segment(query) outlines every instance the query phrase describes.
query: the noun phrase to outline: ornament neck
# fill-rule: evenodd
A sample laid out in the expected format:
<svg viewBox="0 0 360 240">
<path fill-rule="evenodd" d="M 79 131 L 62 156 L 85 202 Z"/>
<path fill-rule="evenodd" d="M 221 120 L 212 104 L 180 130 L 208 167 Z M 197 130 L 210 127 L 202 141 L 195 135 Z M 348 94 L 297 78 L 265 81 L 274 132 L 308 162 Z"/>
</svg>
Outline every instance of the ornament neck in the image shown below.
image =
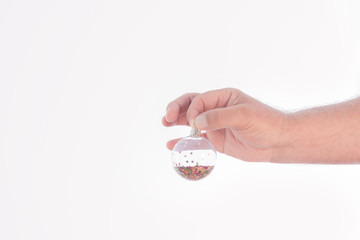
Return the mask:
<svg viewBox="0 0 360 240">
<path fill-rule="evenodd" d="M 190 133 L 190 137 L 200 137 L 201 131 L 200 130 L 196 128 L 192 128 Z"/>
</svg>

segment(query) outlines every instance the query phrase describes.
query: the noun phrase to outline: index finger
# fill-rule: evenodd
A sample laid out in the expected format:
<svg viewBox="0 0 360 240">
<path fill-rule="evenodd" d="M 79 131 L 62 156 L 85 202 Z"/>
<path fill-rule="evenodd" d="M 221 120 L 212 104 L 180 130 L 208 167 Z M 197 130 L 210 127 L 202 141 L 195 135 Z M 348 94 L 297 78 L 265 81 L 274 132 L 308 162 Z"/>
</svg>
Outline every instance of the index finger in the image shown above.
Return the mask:
<svg viewBox="0 0 360 240">
<path fill-rule="evenodd" d="M 214 109 L 218 108 L 222 108 L 235 105 L 245 100 L 247 96 L 239 90 L 231 88 L 226 88 L 222 89 L 216 90 L 206 92 L 195 97 L 188 108 L 188 110 L 186 115 L 187 119 L 190 124 L 190 126 L 194 126 L 194 121 L 197 116 L 204 112 Z"/>
<path fill-rule="evenodd" d="M 186 112 L 193 99 L 198 95 L 200 94 L 198 93 L 188 93 L 179 97 L 173 101 L 169 103 L 166 109 L 166 111 L 165 120 L 170 123 L 176 121 L 181 113 L 182 113 Z"/>
</svg>

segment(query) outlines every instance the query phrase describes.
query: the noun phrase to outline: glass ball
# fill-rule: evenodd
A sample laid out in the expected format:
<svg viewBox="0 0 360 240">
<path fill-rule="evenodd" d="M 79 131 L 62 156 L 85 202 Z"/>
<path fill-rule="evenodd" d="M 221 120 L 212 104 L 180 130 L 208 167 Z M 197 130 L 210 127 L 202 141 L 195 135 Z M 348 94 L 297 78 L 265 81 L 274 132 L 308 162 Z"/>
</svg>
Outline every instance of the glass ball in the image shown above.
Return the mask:
<svg viewBox="0 0 360 240">
<path fill-rule="evenodd" d="M 211 143 L 206 139 L 200 136 L 198 131 L 195 131 L 195 134 L 183 138 L 174 146 L 171 157 L 173 166 L 178 174 L 186 179 L 196 181 L 201 179 L 209 175 L 212 171 L 215 165 L 216 161 L 216 151 Z"/>
</svg>

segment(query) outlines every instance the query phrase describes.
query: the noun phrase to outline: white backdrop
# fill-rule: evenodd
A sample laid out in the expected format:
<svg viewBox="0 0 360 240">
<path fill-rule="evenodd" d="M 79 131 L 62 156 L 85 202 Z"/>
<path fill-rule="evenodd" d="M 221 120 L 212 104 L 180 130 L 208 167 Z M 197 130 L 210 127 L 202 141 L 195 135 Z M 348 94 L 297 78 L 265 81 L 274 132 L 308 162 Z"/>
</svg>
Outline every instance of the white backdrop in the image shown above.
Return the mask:
<svg viewBox="0 0 360 240">
<path fill-rule="evenodd" d="M 219 154 L 217 165 L 210 177 L 198 182 L 189 182 L 179 177 L 171 167 L 170 153 L 165 146 L 167 140 L 189 134 L 187 127 L 163 128 L 160 122 L 168 102 L 186 92 L 199 92 L 226 87 L 238 88 L 270 105 L 288 111 L 345 100 L 356 96 L 357 80 L 359 76 L 359 1 L 341 0 L 207 1 L 94 1 L 2 1 L 0 3 L 0 239 L 211 239 L 360 239 L 360 165 L 339 166 L 248 163 Z"/>
</svg>

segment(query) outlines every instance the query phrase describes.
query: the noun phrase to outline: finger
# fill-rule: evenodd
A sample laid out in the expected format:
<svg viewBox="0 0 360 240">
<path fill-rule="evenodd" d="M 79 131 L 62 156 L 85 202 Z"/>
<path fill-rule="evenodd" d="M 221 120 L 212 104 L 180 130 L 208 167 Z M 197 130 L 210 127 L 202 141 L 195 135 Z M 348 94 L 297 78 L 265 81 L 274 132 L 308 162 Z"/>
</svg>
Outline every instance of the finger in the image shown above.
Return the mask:
<svg viewBox="0 0 360 240">
<path fill-rule="evenodd" d="M 198 95 L 200 94 L 196 93 L 188 93 L 181 96 L 173 101 L 169 103 L 166 109 L 166 113 L 165 117 L 167 122 L 173 122 L 178 119 L 179 115 L 187 110 L 192 100 Z"/>
<path fill-rule="evenodd" d="M 224 128 L 229 128 L 246 129 L 252 121 L 253 117 L 253 109 L 247 104 L 238 104 L 238 105 L 222 108 L 214 109 L 203 113 L 199 115 L 195 118 L 195 123 L 196 127 L 202 130 L 214 130 Z"/>
<path fill-rule="evenodd" d="M 162 118 L 162 122 L 163 126 L 168 127 L 170 127 L 176 125 L 176 121 L 172 122 L 168 122 L 166 119 L 166 116 L 163 116 Z"/>
<path fill-rule="evenodd" d="M 197 96 L 193 99 L 188 109 L 187 114 L 187 118 L 190 125 L 194 127 L 194 121 L 197 116 L 202 113 L 213 109 L 226 107 L 234 105 L 240 103 L 242 99 L 245 99 L 246 95 L 241 93 L 239 90 L 228 88 L 217 90 L 207 92 Z"/>
<path fill-rule="evenodd" d="M 175 139 L 168 141 L 166 145 L 169 150 L 173 150 L 173 149 L 176 144 L 181 138 L 177 138 L 179 139 Z"/>
<path fill-rule="evenodd" d="M 162 123 L 165 127 L 176 126 L 176 125 L 183 126 L 189 126 L 189 123 L 187 122 L 186 115 L 185 113 L 181 113 L 177 119 L 178 120 L 172 121 L 174 122 L 169 122 L 167 121 L 165 115 L 162 119 Z"/>
</svg>

